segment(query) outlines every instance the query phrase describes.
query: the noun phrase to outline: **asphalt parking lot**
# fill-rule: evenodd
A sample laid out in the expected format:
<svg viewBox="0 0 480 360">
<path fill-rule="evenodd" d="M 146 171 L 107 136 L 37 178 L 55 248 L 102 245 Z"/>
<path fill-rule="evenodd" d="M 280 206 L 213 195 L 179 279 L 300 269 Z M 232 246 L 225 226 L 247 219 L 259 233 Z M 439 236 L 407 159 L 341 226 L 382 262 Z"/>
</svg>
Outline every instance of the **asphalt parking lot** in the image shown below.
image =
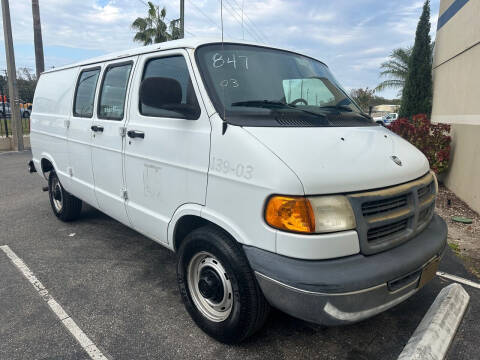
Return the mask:
<svg viewBox="0 0 480 360">
<path fill-rule="evenodd" d="M 92 208 L 85 205 L 81 220 L 66 224 L 56 219 L 50 208 L 47 194 L 40 189 L 46 184 L 37 174 L 28 174 L 26 165 L 31 153 L 0 153 L 0 245 L 7 245 L 19 256 L 82 330 L 109 359 L 177 359 L 190 358 L 213 359 L 270 359 L 312 358 L 319 359 L 396 359 L 440 290 L 452 281 L 437 277 L 417 294 L 398 306 L 371 319 L 352 326 L 327 328 L 298 320 L 277 311 L 273 312 L 262 331 L 241 345 L 227 346 L 214 341 L 197 328 L 183 307 L 176 283 L 175 266 L 175 255 L 159 245 Z M 88 355 L 62 324 L 27 280 L 4 253 L 0 251 L 0 359 L 87 359 Z M 469 306 L 448 354 L 449 359 L 478 359 L 478 340 L 480 336 L 480 289 L 463 285 L 471 297 Z M 465 270 L 461 261 L 449 250 L 440 267 L 442 271 L 479 282 L 476 278 Z"/>
</svg>

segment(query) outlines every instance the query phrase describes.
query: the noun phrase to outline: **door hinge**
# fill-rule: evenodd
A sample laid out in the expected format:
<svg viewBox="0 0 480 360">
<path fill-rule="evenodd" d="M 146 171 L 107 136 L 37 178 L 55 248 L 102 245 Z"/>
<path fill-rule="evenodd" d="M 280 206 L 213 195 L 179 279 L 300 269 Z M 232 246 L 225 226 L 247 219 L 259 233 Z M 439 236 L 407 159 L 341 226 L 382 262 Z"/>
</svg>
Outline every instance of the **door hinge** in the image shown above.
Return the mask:
<svg viewBox="0 0 480 360">
<path fill-rule="evenodd" d="M 65 128 L 69 129 L 70 125 L 70 120 L 64 120 L 64 124 Z"/>
<path fill-rule="evenodd" d="M 125 137 L 126 135 L 126 127 L 121 127 L 120 126 L 119 131 L 121 137 Z"/>
<path fill-rule="evenodd" d="M 73 175 L 73 168 L 71 167 L 67 167 L 67 171 L 70 177 L 74 176 Z"/>
<path fill-rule="evenodd" d="M 122 189 L 122 196 L 125 201 L 128 200 L 128 193 L 126 189 Z"/>
</svg>

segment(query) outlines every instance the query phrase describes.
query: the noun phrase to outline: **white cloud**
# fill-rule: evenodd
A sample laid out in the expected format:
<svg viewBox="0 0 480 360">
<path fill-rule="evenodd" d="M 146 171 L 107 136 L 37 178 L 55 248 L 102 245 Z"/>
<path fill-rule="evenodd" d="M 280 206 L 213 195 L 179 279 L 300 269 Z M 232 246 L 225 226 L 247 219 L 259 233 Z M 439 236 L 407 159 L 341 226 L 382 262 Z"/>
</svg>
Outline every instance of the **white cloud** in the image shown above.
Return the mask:
<svg viewBox="0 0 480 360">
<path fill-rule="evenodd" d="M 382 47 L 372 47 L 374 48 L 369 48 L 362 51 L 361 53 L 365 55 L 375 54 L 380 53 L 384 53 L 388 51 L 386 48 Z"/>
</svg>

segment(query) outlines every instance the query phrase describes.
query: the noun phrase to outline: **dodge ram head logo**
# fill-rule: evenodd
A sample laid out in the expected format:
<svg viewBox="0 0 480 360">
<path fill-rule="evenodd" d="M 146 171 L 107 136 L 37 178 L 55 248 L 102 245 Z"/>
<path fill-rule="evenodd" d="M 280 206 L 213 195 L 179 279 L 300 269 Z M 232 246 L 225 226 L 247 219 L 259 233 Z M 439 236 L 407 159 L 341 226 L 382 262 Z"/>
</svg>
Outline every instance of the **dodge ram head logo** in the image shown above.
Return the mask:
<svg viewBox="0 0 480 360">
<path fill-rule="evenodd" d="M 396 156 L 391 156 L 391 158 L 398 166 L 402 166 L 402 161 Z"/>
</svg>

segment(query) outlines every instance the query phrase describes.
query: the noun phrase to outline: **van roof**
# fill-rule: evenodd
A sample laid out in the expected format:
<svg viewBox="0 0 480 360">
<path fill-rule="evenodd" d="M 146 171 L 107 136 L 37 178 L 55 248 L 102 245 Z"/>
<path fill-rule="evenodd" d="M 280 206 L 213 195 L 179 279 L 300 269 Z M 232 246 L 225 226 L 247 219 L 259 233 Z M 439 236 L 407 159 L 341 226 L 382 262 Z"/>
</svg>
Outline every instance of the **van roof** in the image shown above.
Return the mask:
<svg viewBox="0 0 480 360">
<path fill-rule="evenodd" d="M 88 59 L 75 63 L 59 67 L 44 71 L 44 73 L 48 73 L 71 68 L 88 65 L 99 63 L 122 58 L 154 52 L 161 50 L 166 50 L 182 48 L 189 48 L 194 49 L 202 45 L 222 42 L 222 38 L 207 38 L 193 37 L 195 38 L 182 39 L 169 41 L 135 48 L 112 53 L 93 58 Z M 239 40 L 224 39 L 224 43 L 234 43 L 260 46 L 295 52 L 294 50 L 284 49 L 255 42 Z"/>
</svg>

